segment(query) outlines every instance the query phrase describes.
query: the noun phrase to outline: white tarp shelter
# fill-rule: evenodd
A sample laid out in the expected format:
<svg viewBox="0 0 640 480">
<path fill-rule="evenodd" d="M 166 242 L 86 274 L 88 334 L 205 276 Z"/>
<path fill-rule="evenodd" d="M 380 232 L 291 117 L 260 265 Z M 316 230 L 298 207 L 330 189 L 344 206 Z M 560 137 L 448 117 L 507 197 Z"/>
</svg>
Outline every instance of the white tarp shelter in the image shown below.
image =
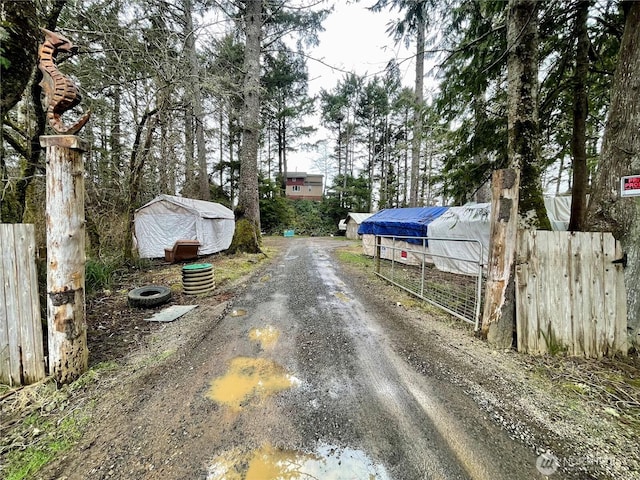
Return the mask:
<svg viewBox="0 0 640 480">
<path fill-rule="evenodd" d="M 569 195 L 563 195 L 565 196 L 544 197 L 544 202 L 551 225 L 553 231 L 566 231 L 568 228 L 570 218 L 572 197 Z"/>
<path fill-rule="evenodd" d="M 478 263 L 481 249 L 482 265 L 486 266 L 488 262 L 490 235 L 490 219 L 491 203 L 480 203 L 456 207 L 451 207 L 443 214 L 428 225 L 429 248 L 434 263 L 438 270 L 460 274 L 477 276 L 479 272 Z M 436 240 L 437 238 L 456 239 L 465 239 L 471 241 L 452 241 Z"/>
<path fill-rule="evenodd" d="M 346 225 L 346 237 L 350 239 L 357 239 L 362 238 L 358 233 L 359 226 L 362 222 L 373 215 L 373 213 L 362 213 L 350 212 L 347 216 L 345 221 Z"/>
<path fill-rule="evenodd" d="M 198 255 L 206 255 L 225 250 L 230 246 L 235 231 L 235 221 L 233 211 L 221 204 L 205 201 L 167 195 L 160 195 L 139 209 L 134 213 L 134 229 L 137 248 L 141 258 L 155 258 L 164 257 L 166 248 L 171 248 L 177 240 L 196 240 L 200 242 Z"/>
</svg>

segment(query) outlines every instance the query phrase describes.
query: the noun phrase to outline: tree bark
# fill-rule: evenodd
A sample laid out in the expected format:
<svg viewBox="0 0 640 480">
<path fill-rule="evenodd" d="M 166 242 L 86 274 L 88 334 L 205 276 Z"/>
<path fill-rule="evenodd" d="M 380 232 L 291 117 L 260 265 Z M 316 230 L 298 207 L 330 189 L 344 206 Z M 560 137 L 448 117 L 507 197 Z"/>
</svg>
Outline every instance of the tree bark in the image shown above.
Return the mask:
<svg viewBox="0 0 640 480">
<path fill-rule="evenodd" d="M 200 70 L 195 43 L 195 35 L 192 12 L 193 6 L 192 0 L 184 0 L 185 21 L 186 29 L 185 49 L 189 60 L 191 93 L 192 93 L 190 100 L 192 107 L 191 111 L 195 125 L 195 138 L 198 173 L 197 195 L 199 199 L 206 200 L 210 200 L 209 180 L 207 167 L 206 154 L 206 146 L 204 134 L 204 123 L 203 102 L 200 84 Z"/>
<path fill-rule="evenodd" d="M 140 186 L 144 164 L 153 138 L 153 131 L 155 127 L 155 116 L 157 109 L 145 112 L 137 128 L 129 163 L 128 198 L 126 209 L 127 217 L 127 226 L 124 235 L 123 255 L 125 259 L 133 259 L 133 229 L 134 213 L 138 202 Z M 148 121 L 146 137 L 142 143 L 142 134 Z"/>
<path fill-rule="evenodd" d="M 417 22 L 417 43 L 415 79 L 414 102 L 413 133 L 411 155 L 411 170 L 409 207 L 415 207 L 419 205 L 418 197 L 419 173 L 422 139 L 422 133 L 423 123 L 422 119 L 424 99 L 424 59 L 425 37 L 425 21 L 422 15 L 420 15 Z"/>
<path fill-rule="evenodd" d="M 182 195 L 186 197 L 193 197 L 196 193 L 194 165 L 195 156 L 194 145 L 194 128 L 192 104 L 188 99 L 185 103 L 184 120 L 184 128 L 185 132 L 184 136 L 185 140 L 185 177 L 182 191 Z"/>
<path fill-rule="evenodd" d="M 87 145 L 78 137 L 69 135 L 41 136 L 42 146 L 47 148 L 46 211 L 47 239 L 47 296 L 49 363 L 49 372 L 59 384 L 67 384 L 77 379 L 88 367 L 87 331 L 85 315 L 85 237 L 83 152 L 87 151 Z"/>
<path fill-rule="evenodd" d="M 625 26 L 620 48 L 618 63 L 613 80 L 610 105 L 603 140 L 601 156 L 592 186 L 588 209 L 586 227 L 593 231 L 610 231 L 621 243 L 623 250 L 627 255 L 627 265 L 625 269 L 625 279 L 627 294 L 628 330 L 630 334 L 630 342 L 637 344 L 640 327 L 640 241 L 640 200 L 636 197 L 620 197 L 620 177 L 640 173 L 640 99 L 638 95 L 640 88 L 640 2 L 623 2 L 626 14 Z"/>
<path fill-rule="evenodd" d="M 508 154 L 510 170 L 494 179 L 492 209 L 491 242 L 489 262 L 489 276 L 486 289 L 482 333 L 494 348 L 511 348 L 515 315 L 515 253 L 518 222 L 526 228 L 535 228 L 538 224 L 537 209 L 532 202 L 538 194 L 544 210 L 537 167 L 539 146 L 538 138 L 537 89 L 538 85 L 537 24 L 537 0 L 510 0 L 508 5 L 507 36 L 508 57 L 507 61 L 508 103 Z M 525 206 L 520 205 L 523 197 L 526 201 Z"/>
<path fill-rule="evenodd" d="M 239 217 L 250 221 L 255 230 L 254 245 L 246 245 L 246 251 L 259 251 L 258 236 L 260 229 L 259 195 L 258 188 L 258 156 L 260 125 L 260 64 L 262 25 L 262 12 L 263 6 L 261 0 L 245 1 L 244 21 L 246 40 L 243 67 L 245 75 L 243 90 L 242 139 L 240 154 L 240 178 L 239 183 L 238 206 Z"/>
<path fill-rule="evenodd" d="M 513 327 L 515 323 L 515 261 L 518 221 L 518 207 L 519 171 L 511 169 L 494 171 L 492 183 L 492 193 L 490 247 L 482 327 L 482 334 L 493 347 L 503 349 L 511 348 L 513 341 Z"/>
<path fill-rule="evenodd" d="M 587 26 L 589 8 L 592 2 L 588 0 L 579 0 L 577 6 L 574 33 L 577 40 L 576 55 L 576 64 L 573 82 L 573 127 L 571 145 L 573 160 L 573 183 L 571 205 L 571 214 L 568 230 L 573 231 L 582 231 L 584 226 L 588 177 L 586 142 L 586 122 L 588 114 L 587 93 L 586 83 L 589 64 L 589 40 Z"/>
<path fill-rule="evenodd" d="M 508 56 L 508 148 L 509 166 L 520 173 L 520 187 L 518 203 L 518 210 L 522 227 L 550 230 L 550 225 L 544 204 L 540 175 L 539 152 L 538 86 L 538 2 L 534 0 L 509 0 L 508 12 L 507 40 Z"/>
</svg>

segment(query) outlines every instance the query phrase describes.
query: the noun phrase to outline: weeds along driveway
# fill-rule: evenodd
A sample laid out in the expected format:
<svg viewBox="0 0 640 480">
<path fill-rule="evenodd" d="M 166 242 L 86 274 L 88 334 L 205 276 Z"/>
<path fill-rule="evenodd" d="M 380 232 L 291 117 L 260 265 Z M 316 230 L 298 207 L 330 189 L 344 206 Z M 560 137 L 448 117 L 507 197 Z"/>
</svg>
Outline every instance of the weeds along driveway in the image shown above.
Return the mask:
<svg viewBox="0 0 640 480">
<path fill-rule="evenodd" d="M 558 454 L 593 447 L 584 438 L 569 446 L 571 437 L 545 424 L 545 408 L 535 408 L 540 401 L 554 414 L 552 396 L 524 378 L 514 354 L 494 354 L 465 328 L 432 319 L 384 295 L 389 290 L 369 273 L 343 267 L 335 260 L 334 249 L 346 243 L 340 240 L 305 238 L 279 239 L 284 244 L 278 256 L 231 302 L 200 308 L 154 336 L 148 350 L 142 352 L 129 377 L 117 376 L 97 401 L 91 425 L 78 445 L 41 472 L 36 478 L 85 479 L 255 479 L 288 478 L 350 479 L 519 479 L 544 478 L 536 467 L 537 452 L 550 446 Z M 604 478 L 560 465 L 553 478 Z"/>
</svg>

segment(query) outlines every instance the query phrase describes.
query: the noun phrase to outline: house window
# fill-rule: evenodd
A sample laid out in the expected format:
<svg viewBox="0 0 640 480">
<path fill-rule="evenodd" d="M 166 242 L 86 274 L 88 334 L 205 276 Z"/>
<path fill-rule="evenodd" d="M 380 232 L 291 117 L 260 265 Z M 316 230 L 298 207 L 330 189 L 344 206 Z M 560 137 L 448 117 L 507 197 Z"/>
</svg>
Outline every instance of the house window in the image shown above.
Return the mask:
<svg viewBox="0 0 640 480">
<path fill-rule="evenodd" d="M 292 186 L 292 191 L 295 192 L 299 192 L 301 191 L 301 187 L 299 185 L 296 185 Z"/>
</svg>

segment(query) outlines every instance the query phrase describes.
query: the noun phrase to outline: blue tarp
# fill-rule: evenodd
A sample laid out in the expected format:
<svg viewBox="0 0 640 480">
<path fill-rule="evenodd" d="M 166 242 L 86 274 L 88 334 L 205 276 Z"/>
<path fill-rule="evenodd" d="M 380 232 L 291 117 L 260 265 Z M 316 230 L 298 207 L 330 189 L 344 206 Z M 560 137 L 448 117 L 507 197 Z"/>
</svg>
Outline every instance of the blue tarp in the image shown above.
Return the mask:
<svg viewBox="0 0 640 480">
<path fill-rule="evenodd" d="M 385 209 L 378 212 L 362 222 L 358 230 L 358 234 L 363 235 L 367 234 L 387 236 L 427 237 L 427 225 L 443 214 L 449 207 L 416 207 L 414 208 Z M 411 240 L 406 241 L 413 243 Z"/>
</svg>

